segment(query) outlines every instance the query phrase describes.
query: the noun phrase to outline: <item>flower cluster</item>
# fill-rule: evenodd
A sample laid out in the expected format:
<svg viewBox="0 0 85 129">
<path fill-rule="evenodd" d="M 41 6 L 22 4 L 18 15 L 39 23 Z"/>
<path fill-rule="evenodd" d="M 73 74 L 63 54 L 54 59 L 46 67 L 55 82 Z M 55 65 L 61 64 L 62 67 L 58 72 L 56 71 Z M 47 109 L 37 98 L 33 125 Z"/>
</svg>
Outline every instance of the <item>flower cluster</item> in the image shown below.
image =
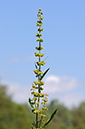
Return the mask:
<svg viewBox="0 0 85 129">
<path fill-rule="evenodd" d="M 42 34 L 42 31 L 44 31 L 43 27 L 42 29 L 41 27 L 43 23 L 43 16 L 42 18 L 43 13 L 41 9 L 40 8 L 37 15 L 37 19 L 38 19 L 36 24 L 38 28 L 38 33 L 36 35 L 37 39 L 36 41 L 38 44 L 38 46 L 34 48 L 38 51 L 36 52 L 35 53 L 35 57 L 39 58 L 38 59 L 38 60 L 35 64 L 35 68 L 37 69 L 33 70 L 35 74 L 36 78 L 37 76 L 37 81 L 33 81 L 31 90 L 32 99 L 29 98 L 29 103 L 32 108 L 32 113 L 36 115 L 36 119 L 35 122 L 33 121 L 31 129 L 44 129 L 49 123 L 53 118 L 56 113 L 57 109 L 55 109 L 55 110 L 47 121 L 46 122 L 44 118 L 46 117 L 45 112 L 47 109 L 48 111 L 47 105 L 46 107 L 48 100 L 47 96 L 49 95 L 43 93 L 42 91 L 44 90 L 43 85 L 44 85 L 44 81 L 42 81 L 42 80 L 49 70 L 51 68 L 49 68 L 44 72 L 41 71 L 43 65 L 44 67 L 45 63 L 44 61 L 48 58 L 45 58 L 43 61 L 42 58 L 44 55 L 45 54 L 41 53 L 41 49 L 42 50 L 45 48 L 41 46 L 44 40 L 41 38 Z M 43 107 L 41 108 L 40 109 L 40 104 Z"/>
<path fill-rule="evenodd" d="M 33 97 L 32 99 L 29 99 L 30 105 L 31 103 L 32 111 L 35 115 L 36 113 L 36 120 L 35 124 L 32 125 L 36 128 L 40 128 L 40 126 L 43 122 L 44 124 L 43 118 L 47 116 L 44 114 L 45 109 L 46 110 L 48 110 L 48 108 L 46 107 L 47 101 L 48 103 L 48 99 L 47 96 L 49 95 L 42 93 L 42 92 L 44 88 L 43 89 L 44 81 L 42 81 L 43 78 L 46 73 L 45 71 L 44 74 L 41 70 L 41 67 L 45 65 L 45 62 L 42 60 L 41 59 L 44 55 L 45 54 L 41 53 L 41 50 L 45 48 L 43 47 L 41 47 L 43 41 L 45 41 L 41 38 L 42 34 L 42 31 L 44 31 L 43 27 L 42 29 L 41 27 L 43 23 L 43 16 L 42 18 L 43 13 L 41 9 L 39 9 L 37 16 L 38 19 L 36 24 L 38 27 L 38 33 L 36 35 L 37 39 L 36 41 L 38 42 L 39 46 L 35 48 L 37 51 L 36 53 L 35 51 L 35 57 L 38 57 L 38 61 L 36 62 L 35 67 L 36 69 L 34 71 L 35 74 L 38 79 L 38 81 L 33 81 L 31 90 L 31 93 Z M 40 108 L 40 103 L 42 106 L 41 110 Z"/>
</svg>

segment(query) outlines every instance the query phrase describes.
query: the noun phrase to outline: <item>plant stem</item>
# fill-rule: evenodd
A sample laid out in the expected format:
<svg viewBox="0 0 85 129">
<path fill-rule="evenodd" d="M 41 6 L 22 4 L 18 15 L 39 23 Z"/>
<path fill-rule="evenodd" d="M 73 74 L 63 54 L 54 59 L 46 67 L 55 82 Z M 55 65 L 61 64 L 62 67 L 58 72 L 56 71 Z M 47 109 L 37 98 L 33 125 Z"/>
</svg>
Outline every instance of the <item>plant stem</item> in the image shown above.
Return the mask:
<svg viewBox="0 0 85 129">
<path fill-rule="evenodd" d="M 36 114 L 36 128 L 38 128 L 38 114 Z"/>
<path fill-rule="evenodd" d="M 38 112 L 36 115 L 36 128 L 38 128 Z M 40 85 L 38 85 L 38 91 L 40 94 Z M 40 102 L 40 97 L 38 95 L 38 102 Z M 40 81 L 40 76 L 42 75 L 38 76 L 38 81 Z M 41 47 L 41 43 L 39 41 L 39 47 Z M 39 72 L 41 68 L 41 65 L 39 65 Z M 39 109 L 39 105 L 37 105 L 37 109 Z M 39 63 L 41 60 L 39 56 L 39 58 Z M 39 50 L 39 53 L 41 53 L 41 50 Z"/>
</svg>

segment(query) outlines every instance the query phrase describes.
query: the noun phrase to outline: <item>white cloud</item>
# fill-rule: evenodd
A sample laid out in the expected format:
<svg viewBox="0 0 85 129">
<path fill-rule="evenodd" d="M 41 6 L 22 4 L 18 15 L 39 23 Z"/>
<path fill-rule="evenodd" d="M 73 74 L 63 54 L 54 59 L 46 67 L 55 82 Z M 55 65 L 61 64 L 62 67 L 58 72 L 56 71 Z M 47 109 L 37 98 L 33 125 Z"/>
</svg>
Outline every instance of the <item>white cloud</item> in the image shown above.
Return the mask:
<svg viewBox="0 0 85 129">
<path fill-rule="evenodd" d="M 8 82 L 4 82 L 1 84 L 4 84 L 8 86 L 8 91 L 7 92 L 8 94 L 12 94 L 12 100 L 17 103 L 27 103 L 27 101 L 30 96 L 30 91 L 29 86 L 24 86 L 14 83 Z"/>
<path fill-rule="evenodd" d="M 74 106 L 78 106 L 81 102 L 85 102 L 85 93 L 74 93 L 70 92 L 72 93 L 68 92 L 70 93 L 59 94 L 55 94 L 53 97 L 54 99 L 54 97 L 58 99 L 59 101 L 65 105 L 70 108 Z M 52 96 L 51 95 L 51 97 L 52 97 Z"/>
<path fill-rule="evenodd" d="M 44 88 L 46 93 L 49 94 L 49 100 L 57 99 L 62 103 L 66 105 L 68 107 L 72 107 L 73 105 L 78 106 L 79 103 L 83 101 L 85 101 L 85 94 L 83 93 L 75 92 L 77 88 L 78 88 L 80 84 L 76 78 L 69 77 L 63 76 L 65 77 L 60 77 L 52 75 L 48 76 L 45 80 L 45 84 Z"/>
<path fill-rule="evenodd" d="M 60 82 L 60 78 L 56 76 L 52 75 L 51 75 L 47 77 L 45 81 L 48 82 L 54 82 L 59 83 Z"/>
<path fill-rule="evenodd" d="M 43 92 L 49 94 L 49 102 L 54 99 L 58 99 L 60 102 L 65 104 L 66 106 L 71 107 L 72 105 L 76 105 L 77 106 L 80 102 L 85 101 L 85 93 L 82 93 L 76 92 L 76 88 L 78 88 L 79 84 L 78 80 L 74 78 L 68 77 L 60 77 L 52 75 L 51 75 L 49 76 L 45 79 L 45 81 L 44 90 Z M 13 101 L 19 103 L 27 103 L 28 98 L 31 96 L 30 91 L 31 85 L 30 87 L 28 86 L 22 86 L 19 84 L 8 82 L 4 82 L 2 83 L 8 85 L 9 90 L 8 91 L 9 95 L 11 93 L 13 93 Z"/>
<path fill-rule="evenodd" d="M 77 79 L 69 77 L 60 77 L 52 75 L 48 76 L 45 80 L 45 91 L 49 93 L 54 93 L 58 92 L 58 93 L 62 92 L 66 92 L 74 89 L 79 85 L 79 81 L 78 83 Z"/>
</svg>

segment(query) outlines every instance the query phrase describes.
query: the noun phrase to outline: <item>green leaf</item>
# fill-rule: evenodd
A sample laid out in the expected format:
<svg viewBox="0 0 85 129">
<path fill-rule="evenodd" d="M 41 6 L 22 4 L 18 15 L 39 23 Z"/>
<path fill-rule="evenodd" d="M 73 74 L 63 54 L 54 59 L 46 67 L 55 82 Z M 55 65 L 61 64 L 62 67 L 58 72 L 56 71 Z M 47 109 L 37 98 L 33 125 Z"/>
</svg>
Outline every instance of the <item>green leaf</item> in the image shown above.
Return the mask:
<svg viewBox="0 0 85 129">
<path fill-rule="evenodd" d="M 57 108 L 52 114 L 51 116 L 47 121 L 40 129 L 43 129 L 48 123 L 49 125 L 49 123 L 53 118 L 57 111 Z"/>
<path fill-rule="evenodd" d="M 43 74 L 40 79 L 41 81 L 43 78 L 49 70 L 51 68 L 48 68 Z"/>
<path fill-rule="evenodd" d="M 35 68 L 38 69 L 38 68 L 35 62 Z"/>
<path fill-rule="evenodd" d="M 44 61 L 50 56 L 48 56 L 42 61 Z"/>
<path fill-rule="evenodd" d="M 29 97 L 29 102 L 31 107 L 34 109 L 35 109 L 31 102 L 31 99 Z"/>
</svg>

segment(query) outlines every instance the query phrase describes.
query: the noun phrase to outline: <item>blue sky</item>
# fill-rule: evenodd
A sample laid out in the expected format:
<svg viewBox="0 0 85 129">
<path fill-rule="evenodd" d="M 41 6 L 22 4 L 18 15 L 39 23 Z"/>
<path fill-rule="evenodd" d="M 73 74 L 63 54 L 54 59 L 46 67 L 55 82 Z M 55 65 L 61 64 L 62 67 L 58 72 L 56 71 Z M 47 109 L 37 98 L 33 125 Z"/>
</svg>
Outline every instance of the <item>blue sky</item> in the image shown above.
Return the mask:
<svg viewBox="0 0 85 129">
<path fill-rule="evenodd" d="M 27 0 L 23 1 L 24 0 L 7 0 L 0 1 L 0 72 L 1 82 L 9 85 L 10 92 L 14 92 L 14 100 L 20 102 L 24 102 L 26 98 L 24 98 L 30 95 L 25 91 L 29 92 L 29 88 L 31 88 L 31 83 L 35 80 L 35 76 L 33 72 L 35 57 L 34 59 L 35 47 L 37 46 L 35 34 L 37 33 L 37 29 L 36 25 L 38 8 L 42 8 L 44 20 L 43 29 L 44 27 L 43 37 L 44 41 L 42 45 L 45 49 L 43 52 L 45 53 L 45 57 L 50 56 L 46 61 L 46 65 L 42 68 L 44 70 L 49 67 L 51 68 L 45 79 L 48 89 L 49 90 L 45 89 L 50 95 L 49 100 L 51 99 L 58 98 L 59 100 L 67 105 L 76 105 L 82 101 L 85 101 L 85 1 L 75 0 L 54 0 L 50 1 L 42 0 L 44 1 L 36 0 L 38 1 L 30 0 L 32 1 Z M 51 91 L 50 93 L 49 87 L 56 90 Z M 22 91 L 20 94 L 20 90 Z"/>
</svg>

